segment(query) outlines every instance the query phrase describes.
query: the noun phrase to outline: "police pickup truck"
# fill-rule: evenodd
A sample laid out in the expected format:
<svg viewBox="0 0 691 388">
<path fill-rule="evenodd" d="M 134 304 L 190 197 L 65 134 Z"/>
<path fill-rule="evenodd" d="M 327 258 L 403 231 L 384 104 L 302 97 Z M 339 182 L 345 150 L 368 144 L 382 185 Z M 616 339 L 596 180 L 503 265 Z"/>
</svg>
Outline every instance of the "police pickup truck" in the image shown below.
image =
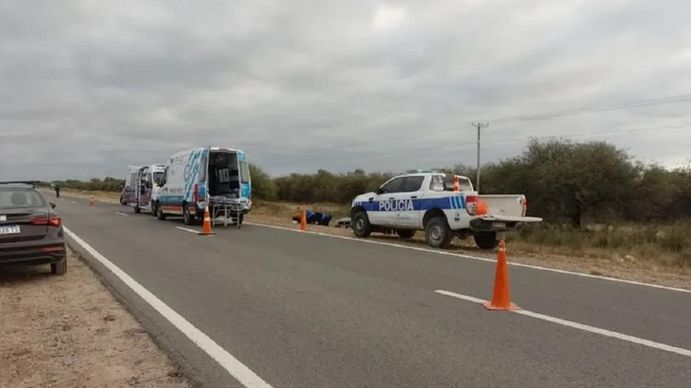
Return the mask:
<svg viewBox="0 0 691 388">
<path fill-rule="evenodd" d="M 485 249 L 491 249 L 497 246 L 497 234 L 513 229 L 520 223 L 541 222 L 540 218 L 525 216 L 527 209 L 527 202 L 524 195 L 479 195 L 473 188 L 471 181 L 466 177 L 433 172 L 400 175 L 389 180 L 376 191 L 359 195 L 352 201 L 351 216 L 352 228 L 356 237 L 367 237 L 373 232 L 394 230 L 403 239 L 411 239 L 417 230 L 424 230 L 427 244 L 436 248 L 444 248 L 448 246 L 455 235 L 462 238 L 472 235 L 478 247 Z"/>
</svg>

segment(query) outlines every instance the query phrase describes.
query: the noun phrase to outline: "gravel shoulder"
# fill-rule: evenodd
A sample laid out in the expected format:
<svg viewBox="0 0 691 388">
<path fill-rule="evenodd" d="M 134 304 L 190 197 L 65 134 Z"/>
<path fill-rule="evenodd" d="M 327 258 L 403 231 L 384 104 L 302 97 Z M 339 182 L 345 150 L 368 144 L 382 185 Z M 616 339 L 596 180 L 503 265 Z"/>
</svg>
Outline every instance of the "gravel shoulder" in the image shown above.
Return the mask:
<svg viewBox="0 0 691 388">
<path fill-rule="evenodd" d="M 49 266 L 0 268 L 0 304 L 2 311 L 0 322 L 0 362 L 2 369 L 0 376 L 0 387 L 36 387 L 40 386 L 63 387 L 104 386 L 189 387 L 190 383 L 182 376 L 179 370 L 126 309 L 119 303 L 91 270 L 70 251 L 67 273 L 63 276 L 51 276 Z"/>
</svg>

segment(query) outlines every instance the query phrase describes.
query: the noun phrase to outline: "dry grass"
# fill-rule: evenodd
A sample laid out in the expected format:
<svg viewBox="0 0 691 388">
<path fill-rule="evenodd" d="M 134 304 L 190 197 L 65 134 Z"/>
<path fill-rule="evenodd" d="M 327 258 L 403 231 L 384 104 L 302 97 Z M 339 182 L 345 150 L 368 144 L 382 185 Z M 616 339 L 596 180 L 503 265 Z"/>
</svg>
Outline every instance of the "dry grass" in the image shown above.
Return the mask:
<svg viewBox="0 0 691 388">
<path fill-rule="evenodd" d="M 672 224 L 633 224 L 611 225 L 596 225 L 580 230 L 576 230 L 568 226 L 547 224 L 525 227 L 517 234 L 509 237 L 514 246 L 524 251 L 532 253 L 541 253 L 545 252 L 599 258 L 613 258 L 618 261 L 646 261 L 663 266 L 683 268 L 691 268 L 691 222 L 680 222 Z"/>
</svg>

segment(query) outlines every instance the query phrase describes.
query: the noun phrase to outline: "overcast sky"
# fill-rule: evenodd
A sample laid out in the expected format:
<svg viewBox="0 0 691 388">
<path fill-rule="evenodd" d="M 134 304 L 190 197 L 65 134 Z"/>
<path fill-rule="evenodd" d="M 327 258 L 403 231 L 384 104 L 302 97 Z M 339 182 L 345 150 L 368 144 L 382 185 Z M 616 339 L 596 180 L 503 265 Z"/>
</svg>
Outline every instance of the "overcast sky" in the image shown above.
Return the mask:
<svg viewBox="0 0 691 388">
<path fill-rule="evenodd" d="M 323 169 L 342 171 L 358 168 L 393 171 L 475 163 L 475 133 L 471 121 L 490 120 L 483 136 L 483 160 L 492 161 L 520 154 L 530 137 L 562 136 L 575 140 L 608 140 L 642 160 L 675 167 L 691 159 L 691 0 L 585 1 L 300 1 L 52 1 L 0 0 L 0 180 L 24 178 L 46 179 L 124 176 L 128 164 L 163 162 L 176 151 L 206 144 L 246 149 L 250 159 L 274 175 Z"/>
</svg>

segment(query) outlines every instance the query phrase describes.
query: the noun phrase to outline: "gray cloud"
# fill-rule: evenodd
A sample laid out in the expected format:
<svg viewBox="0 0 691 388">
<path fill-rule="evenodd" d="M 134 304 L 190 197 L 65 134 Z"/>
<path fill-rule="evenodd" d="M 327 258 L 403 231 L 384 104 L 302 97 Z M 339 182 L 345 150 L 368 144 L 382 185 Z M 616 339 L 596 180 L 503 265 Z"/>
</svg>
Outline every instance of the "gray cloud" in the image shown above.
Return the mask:
<svg viewBox="0 0 691 388">
<path fill-rule="evenodd" d="M 53 2 L 0 2 L 0 178 L 54 178 L 123 175 L 127 165 L 161 161 L 177 150 L 199 145 L 226 145 L 245 149 L 253 160 L 274 174 L 329 169 L 405 170 L 474 162 L 474 131 L 469 122 L 483 119 L 533 115 L 590 106 L 604 106 L 691 93 L 691 3 L 679 0 L 662 3 L 649 1 L 442 1 L 340 2 L 308 1 L 170 2 L 154 1 L 86 2 L 76 1 Z M 670 166 L 683 163 L 691 157 L 691 101 L 683 100 L 672 103 L 531 120 L 494 120 L 484 135 L 483 159 L 496 160 L 518 154 L 530 137 L 609 140 L 641 159 Z"/>
</svg>

